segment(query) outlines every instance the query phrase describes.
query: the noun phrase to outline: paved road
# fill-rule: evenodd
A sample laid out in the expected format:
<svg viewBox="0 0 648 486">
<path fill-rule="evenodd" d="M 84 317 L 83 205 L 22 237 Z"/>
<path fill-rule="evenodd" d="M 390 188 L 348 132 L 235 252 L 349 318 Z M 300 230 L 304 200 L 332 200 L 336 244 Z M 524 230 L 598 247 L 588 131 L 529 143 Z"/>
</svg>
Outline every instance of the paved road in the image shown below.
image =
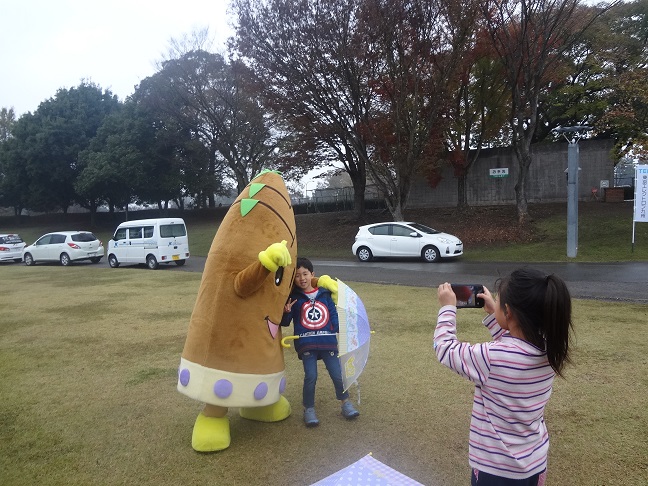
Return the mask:
<svg viewBox="0 0 648 486">
<path fill-rule="evenodd" d="M 313 262 L 319 274 L 327 273 L 343 280 L 408 285 L 427 287 L 436 287 L 443 282 L 460 283 L 475 283 L 482 284 L 492 289 L 497 278 L 503 276 L 524 265 L 517 263 L 498 263 L 454 262 L 431 264 L 415 262 L 371 262 L 367 263 L 324 261 Z M 628 263 L 603 264 L 585 263 L 544 263 L 528 265 L 550 273 L 554 273 L 565 280 L 573 297 L 579 298 L 635 302 L 648 304 L 648 262 Z"/>
<path fill-rule="evenodd" d="M 436 287 L 443 282 L 464 283 L 479 283 L 491 288 L 498 277 L 506 275 L 524 264 L 514 263 L 485 263 L 454 261 L 432 264 L 415 261 L 378 261 L 363 263 L 355 261 L 313 260 L 317 276 L 327 274 L 348 281 L 418 286 L 423 287 Z M 648 304 L 648 262 L 596 263 L 573 263 L 541 263 L 528 265 L 550 273 L 555 273 L 566 281 L 574 298 L 632 302 Z M 168 270 L 175 269 L 185 271 L 202 271 L 204 267 L 205 257 L 191 257 L 183 267 L 167 266 Z"/>
</svg>

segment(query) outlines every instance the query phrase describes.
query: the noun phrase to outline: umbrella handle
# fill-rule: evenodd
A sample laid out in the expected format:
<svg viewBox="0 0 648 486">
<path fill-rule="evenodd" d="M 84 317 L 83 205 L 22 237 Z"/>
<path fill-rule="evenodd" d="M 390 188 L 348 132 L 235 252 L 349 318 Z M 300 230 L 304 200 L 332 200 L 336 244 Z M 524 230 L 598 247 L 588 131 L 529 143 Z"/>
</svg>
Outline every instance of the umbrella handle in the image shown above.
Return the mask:
<svg viewBox="0 0 648 486">
<path fill-rule="evenodd" d="M 299 336 L 294 335 L 292 336 L 287 336 L 281 339 L 281 346 L 285 348 L 289 348 L 292 346 L 287 342 L 290 341 L 291 341 L 299 339 Z"/>
<path fill-rule="evenodd" d="M 281 339 L 281 346 L 286 348 L 290 348 L 292 346 L 287 342 L 289 341 L 293 341 L 299 339 L 300 336 L 296 335 L 291 335 L 293 336 L 287 336 Z M 332 334 L 326 333 L 324 334 L 320 334 L 319 336 L 339 335 L 339 333 Z"/>
</svg>

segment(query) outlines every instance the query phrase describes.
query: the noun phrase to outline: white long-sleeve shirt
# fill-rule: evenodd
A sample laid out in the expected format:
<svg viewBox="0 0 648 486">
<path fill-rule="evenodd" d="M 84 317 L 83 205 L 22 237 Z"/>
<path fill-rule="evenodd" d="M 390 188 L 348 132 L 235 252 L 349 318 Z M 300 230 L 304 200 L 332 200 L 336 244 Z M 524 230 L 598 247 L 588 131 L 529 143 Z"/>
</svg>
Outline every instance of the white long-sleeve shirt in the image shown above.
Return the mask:
<svg viewBox="0 0 648 486">
<path fill-rule="evenodd" d="M 475 389 L 469 439 L 469 462 L 471 467 L 498 476 L 516 479 L 524 479 L 546 469 L 549 443 L 548 433 L 544 421 L 544 408 L 551 394 L 555 373 L 548 362 L 546 353 L 526 341 L 514 337 L 500 327 L 493 314 L 488 316 L 482 321 L 492 335 L 493 341 L 474 345 L 461 342 L 456 338 L 456 306 L 445 306 L 440 308 L 434 338 L 434 348 L 439 361 L 474 383 Z"/>
</svg>

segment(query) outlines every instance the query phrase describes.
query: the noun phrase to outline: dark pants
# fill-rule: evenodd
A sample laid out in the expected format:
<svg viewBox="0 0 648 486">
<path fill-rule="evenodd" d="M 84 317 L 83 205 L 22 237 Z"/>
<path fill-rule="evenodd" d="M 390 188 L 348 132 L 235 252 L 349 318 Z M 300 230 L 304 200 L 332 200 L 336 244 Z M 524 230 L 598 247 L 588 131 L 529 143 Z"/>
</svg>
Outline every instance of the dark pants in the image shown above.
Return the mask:
<svg viewBox="0 0 648 486">
<path fill-rule="evenodd" d="M 546 477 L 546 470 L 542 472 L 525 479 L 510 479 L 492 475 L 476 469 L 473 469 L 471 473 L 471 486 L 544 486 Z"/>
<path fill-rule="evenodd" d="M 317 368 L 318 357 L 323 361 L 335 387 L 336 397 L 339 400 L 347 399 L 349 395 L 348 392 L 344 392 L 343 387 L 342 375 L 340 363 L 336 352 L 326 351 L 313 351 L 302 354 L 302 360 L 305 373 L 303 389 L 303 404 L 305 408 L 310 408 L 314 407 L 315 401 L 315 390 L 318 373 Z"/>
</svg>

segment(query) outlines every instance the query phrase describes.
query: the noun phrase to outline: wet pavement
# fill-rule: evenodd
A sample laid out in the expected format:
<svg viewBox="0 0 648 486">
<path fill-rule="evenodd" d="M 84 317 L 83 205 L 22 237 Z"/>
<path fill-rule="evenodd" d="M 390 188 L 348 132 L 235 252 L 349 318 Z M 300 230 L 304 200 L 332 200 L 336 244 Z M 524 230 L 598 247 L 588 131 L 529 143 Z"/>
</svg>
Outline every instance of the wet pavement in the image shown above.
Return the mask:
<svg viewBox="0 0 648 486">
<path fill-rule="evenodd" d="M 430 264 L 414 260 L 381 260 L 364 263 L 347 260 L 321 260 L 313 259 L 316 275 L 327 274 L 345 281 L 349 281 L 436 288 L 440 284 L 445 282 L 458 283 L 478 283 L 492 289 L 497 279 L 522 266 L 529 266 L 560 276 L 567 284 L 573 297 L 577 298 L 640 303 L 648 305 L 648 262 L 586 263 L 536 263 L 530 264 L 506 262 L 464 262 L 460 260 Z M 168 266 L 177 270 L 203 272 L 205 257 L 191 257 L 183 267 Z"/>
<path fill-rule="evenodd" d="M 313 261 L 317 274 L 328 274 L 343 280 L 416 286 L 421 287 L 436 287 L 444 282 L 481 284 L 492 289 L 496 280 L 523 266 L 527 266 L 539 269 L 547 273 L 554 273 L 564 280 L 574 298 L 632 302 L 648 304 L 648 262 L 592 263 L 536 263 L 530 264 L 506 262 L 445 262 L 437 263 L 380 261 L 367 263 L 334 261 Z"/>
</svg>

